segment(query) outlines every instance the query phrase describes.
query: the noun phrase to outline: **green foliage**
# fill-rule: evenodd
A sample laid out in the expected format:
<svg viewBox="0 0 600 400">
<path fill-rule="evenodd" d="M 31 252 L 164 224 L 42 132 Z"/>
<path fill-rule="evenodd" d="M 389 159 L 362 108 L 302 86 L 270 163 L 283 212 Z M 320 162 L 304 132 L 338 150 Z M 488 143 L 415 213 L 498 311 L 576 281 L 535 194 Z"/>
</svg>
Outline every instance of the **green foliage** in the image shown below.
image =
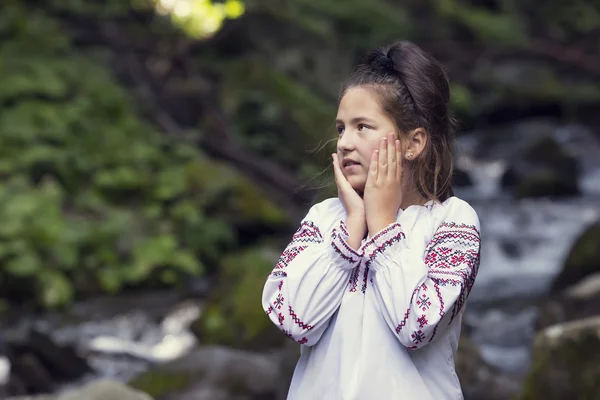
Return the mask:
<svg viewBox="0 0 600 400">
<path fill-rule="evenodd" d="M 254 248 L 232 254 L 223 260 L 220 280 L 212 298 L 206 306 L 200 319 L 193 324 L 192 329 L 202 343 L 207 344 L 221 344 L 240 348 L 259 349 L 276 347 L 285 338 L 266 316 L 264 310 L 260 307 L 262 288 L 266 279 L 276 262 L 277 254 L 266 249 Z"/>
<path fill-rule="evenodd" d="M 19 285 L 24 297 L 33 293 L 41 304 L 50 307 L 64 305 L 76 295 L 98 290 L 116 292 L 124 287 L 144 284 L 176 284 L 184 277 L 201 273 L 204 265 L 215 265 L 222 253 L 236 244 L 236 224 L 281 224 L 285 216 L 253 186 L 232 169 L 209 160 L 193 146 L 161 134 L 140 120 L 128 96 L 92 54 L 75 54 L 68 39 L 54 22 L 40 14 L 15 7 L 0 7 L 0 34 L 6 39 L 0 45 L 0 174 L 2 181 L 0 188 L 0 275 L 2 286 Z"/>
<path fill-rule="evenodd" d="M 439 12 L 444 16 L 452 18 L 465 25 L 483 41 L 487 43 L 501 44 L 512 46 L 520 46 L 526 43 L 528 39 L 528 34 L 518 15 L 511 9 L 498 12 L 475 6 L 470 3 L 464 3 L 460 0 L 436 0 Z"/>
</svg>

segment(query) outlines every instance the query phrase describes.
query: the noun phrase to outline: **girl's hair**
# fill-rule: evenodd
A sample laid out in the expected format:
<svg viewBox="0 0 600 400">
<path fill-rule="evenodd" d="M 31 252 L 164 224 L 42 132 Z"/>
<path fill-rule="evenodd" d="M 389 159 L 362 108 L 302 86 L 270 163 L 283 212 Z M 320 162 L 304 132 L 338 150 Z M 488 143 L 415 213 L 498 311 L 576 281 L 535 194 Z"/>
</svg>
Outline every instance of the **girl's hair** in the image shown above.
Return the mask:
<svg viewBox="0 0 600 400">
<path fill-rule="evenodd" d="M 421 127 L 429 134 L 425 149 L 414 162 L 414 179 L 421 194 L 425 197 L 435 201 L 443 201 L 453 195 L 451 181 L 453 170 L 453 146 L 455 130 L 455 120 L 450 116 L 449 104 L 450 96 L 449 81 L 442 65 L 430 55 L 410 41 L 398 41 L 388 46 L 382 47 L 369 53 L 342 87 L 337 104 L 351 87 L 368 87 L 374 91 L 385 114 L 393 120 L 400 134 Z"/>
</svg>

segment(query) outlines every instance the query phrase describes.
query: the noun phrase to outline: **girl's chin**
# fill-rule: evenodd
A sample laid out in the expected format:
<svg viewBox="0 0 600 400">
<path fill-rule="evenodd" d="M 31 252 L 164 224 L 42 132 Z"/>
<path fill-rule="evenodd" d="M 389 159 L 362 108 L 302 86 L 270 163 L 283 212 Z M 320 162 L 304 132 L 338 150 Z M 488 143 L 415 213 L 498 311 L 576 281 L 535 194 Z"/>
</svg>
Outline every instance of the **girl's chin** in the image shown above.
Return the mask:
<svg viewBox="0 0 600 400">
<path fill-rule="evenodd" d="M 364 191 L 365 186 L 365 182 L 362 180 L 354 179 L 350 178 L 348 180 L 353 189 L 358 192 L 362 195 L 362 194 Z"/>
</svg>

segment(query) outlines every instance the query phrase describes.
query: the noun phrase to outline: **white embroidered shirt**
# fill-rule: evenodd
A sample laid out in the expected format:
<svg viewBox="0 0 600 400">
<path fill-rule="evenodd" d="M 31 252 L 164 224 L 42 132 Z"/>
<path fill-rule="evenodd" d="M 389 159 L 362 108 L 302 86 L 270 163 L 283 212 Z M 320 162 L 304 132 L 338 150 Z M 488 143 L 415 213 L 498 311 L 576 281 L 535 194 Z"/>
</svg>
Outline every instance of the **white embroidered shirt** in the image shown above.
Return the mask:
<svg viewBox="0 0 600 400">
<path fill-rule="evenodd" d="M 462 310 L 478 271 L 480 250 L 480 229 L 477 214 L 469 204 L 455 196 L 442 203 L 430 202 L 423 206 L 414 205 L 400 211 L 395 222 L 372 237 L 367 237 L 356 252 L 347 243 L 348 233 L 345 226 L 346 213 L 338 198 L 324 200 L 311 208 L 268 278 L 263 291 L 262 304 L 269 318 L 289 337 L 301 344 L 301 356 L 296 367 L 287 400 L 381 400 L 394 399 L 429 400 L 462 399 L 461 387 L 455 372 L 454 359 L 460 335 Z"/>
</svg>

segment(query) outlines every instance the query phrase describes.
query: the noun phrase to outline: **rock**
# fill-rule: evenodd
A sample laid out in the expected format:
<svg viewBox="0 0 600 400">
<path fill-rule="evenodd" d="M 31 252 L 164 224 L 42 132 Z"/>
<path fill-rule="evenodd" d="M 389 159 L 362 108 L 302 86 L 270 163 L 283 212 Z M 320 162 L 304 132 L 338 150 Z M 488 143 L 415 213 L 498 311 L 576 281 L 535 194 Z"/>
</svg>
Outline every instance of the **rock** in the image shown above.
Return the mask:
<svg viewBox="0 0 600 400">
<path fill-rule="evenodd" d="M 588 226 L 575 241 L 561 271 L 552 282 L 548 298 L 541 304 L 535 328 L 539 330 L 552 325 L 567 322 L 600 314 L 600 221 Z"/>
<path fill-rule="evenodd" d="M 503 188 L 514 188 L 516 198 L 552 196 L 567 196 L 579 194 L 578 176 L 579 167 L 576 159 L 565 151 L 550 135 L 539 138 L 528 145 L 514 156 L 513 164 L 508 167 L 500 179 L 501 184 Z"/>
<path fill-rule="evenodd" d="M 176 400 L 225 399 L 229 400 L 238 399 L 264 400 L 281 398 L 282 393 L 286 393 L 289 382 L 280 369 L 283 359 L 281 353 L 275 353 L 265 354 L 233 349 L 222 346 L 206 346 L 197 349 L 181 359 L 152 369 L 128 382 L 132 387 L 150 394 L 158 400 Z"/>
<path fill-rule="evenodd" d="M 572 321 L 577 319 L 600 315 L 600 272 L 589 275 L 574 285 L 567 288 L 558 294 L 551 295 L 541 306 L 536 324 L 536 329 L 540 330 L 551 325 Z"/>
<path fill-rule="evenodd" d="M 514 167 L 508 166 L 505 170 L 501 176 L 500 180 L 500 184 L 502 188 L 513 188 L 517 186 L 520 181 L 520 178 Z"/>
<path fill-rule="evenodd" d="M 522 181 L 517 187 L 514 195 L 519 199 L 531 197 L 555 197 L 576 195 L 580 193 L 576 181 L 564 177 L 559 174 L 549 173 L 547 174 L 540 174 L 531 176 Z"/>
<path fill-rule="evenodd" d="M 132 389 L 121 383 L 108 380 L 101 380 L 89 384 L 80 389 L 70 391 L 60 395 L 49 395 L 30 397 L 18 397 L 12 398 L 9 400 L 110 400 L 152 400 L 152 398 L 146 394 Z"/>
<path fill-rule="evenodd" d="M 460 380 L 465 400 L 503 400 L 511 398 L 514 394 L 518 393 L 519 387 L 518 382 L 503 375 L 493 367 L 486 363 L 481 356 L 478 346 L 464 334 L 461 336 L 457 356 L 455 362 L 456 368 L 456 372 Z"/>
<path fill-rule="evenodd" d="M 511 259 L 517 259 L 521 257 L 523 253 L 520 243 L 514 238 L 503 237 L 499 239 L 499 245 L 502 250 L 504 255 Z"/>
<path fill-rule="evenodd" d="M 61 345 L 57 343 L 46 333 L 35 329 L 25 328 L 12 331 L 4 331 L 3 343 L 6 348 L 6 353 L 11 365 L 10 379 L 5 388 L 6 392 L 10 395 L 21 395 L 53 392 L 57 383 L 66 382 L 78 379 L 92 371 L 86 360 L 78 354 L 73 346 Z"/>
<path fill-rule="evenodd" d="M 551 288 L 551 293 L 556 293 L 578 282 L 583 278 L 587 276 L 600 271 L 600 221 L 597 221 L 585 229 L 575 241 L 565 262 L 562 270 L 553 281 Z"/>
<path fill-rule="evenodd" d="M 530 400 L 597 399 L 600 391 L 600 317 L 596 316 L 562 324 L 558 324 L 547 327 L 538 334 L 534 343 L 534 353 L 532 367 L 525 381 L 519 400 Z"/>
<path fill-rule="evenodd" d="M 458 187 L 465 187 L 472 186 L 473 182 L 471 177 L 468 172 L 460 168 L 454 168 L 454 172 L 452 178 L 452 185 Z"/>
<path fill-rule="evenodd" d="M 88 385 L 82 389 L 78 390 L 59 396 L 57 400 L 103 400 L 108 399 L 131 400 L 151 400 L 152 398 L 148 395 L 139 391 L 132 389 L 121 383 L 105 380 L 95 382 Z"/>
</svg>

